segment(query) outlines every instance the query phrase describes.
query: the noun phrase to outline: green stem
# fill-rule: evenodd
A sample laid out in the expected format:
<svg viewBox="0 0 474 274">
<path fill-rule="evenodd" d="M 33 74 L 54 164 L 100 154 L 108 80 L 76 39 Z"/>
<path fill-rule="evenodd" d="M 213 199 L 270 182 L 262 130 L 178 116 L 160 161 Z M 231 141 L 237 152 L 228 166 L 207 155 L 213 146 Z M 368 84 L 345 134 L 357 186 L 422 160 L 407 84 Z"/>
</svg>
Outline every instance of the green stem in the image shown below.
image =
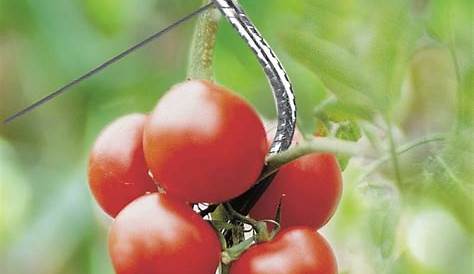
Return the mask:
<svg viewBox="0 0 474 274">
<path fill-rule="evenodd" d="M 440 142 L 445 140 L 444 136 L 440 134 L 438 134 L 431 136 L 423 137 L 407 144 L 400 146 L 396 151 L 396 155 L 401 155 L 418 147 L 427 144 L 434 142 Z M 360 177 L 359 182 L 363 180 L 373 172 L 392 158 L 392 154 L 391 153 L 382 157 L 368 166 L 367 171 Z"/>
<path fill-rule="evenodd" d="M 452 5 L 451 3 L 449 10 L 449 14 L 450 18 L 449 23 L 449 39 L 448 48 L 453 60 L 453 63 L 455 68 L 456 78 L 458 82 L 458 85 L 461 85 L 462 80 L 461 77 L 461 71 L 460 66 L 456 52 L 456 42 L 455 31 L 453 25 L 454 16 L 453 11 Z"/>
<path fill-rule="evenodd" d="M 220 273 L 223 274 L 229 274 L 230 272 L 230 264 L 221 264 Z"/>
<path fill-rule="evenodd" d="M 457 177 L 453 171 L 448 165 L 443 158 L 438 155 L 436 155 L 435 158 L 439 163 L 444 170 L 445 170 L 447 175 L 449 176 L 452 181 L 465 190 L 465 186 L 462 181 L 462 180 Z"/>
<path fill-rule="evenodd" d="M 392 123 L 390 118 L 386 118 L 386 122 L 388 129 L 388 134 L 390 153 L 391 159 L 392 161 L 393 169 L 395 173 L 395 178 L 397 183 L 399 187 L 401 187 L 403 182 L 402 180 L 402 176 L 400 168 L 398 156 L 397 149 L 393 132 L 393 128 Z"/>
<path fill-rule="evenodd" d="M 187 75 L 187 79 L 192 80 L 213 80 L 214 76 L 213 63 L 214 52 L 216 41 L 216 37 L 218 29 L 218 23 L 220 18 L 220 14 L 216 9 L 212 8 L 201 14 L 197 22 L 194 33 L 192 43 L 190 48 Z M 227 223 L 227 219 L 225 210 L 222 206 L 218 206 L 211 214 L 211 218 L 213 221 Z M 223 250 L 227 249 L 226 241 L 221 231 L 217 231 Z M 222 274 L 229 274 L 229 266 L 221 263 L 220 272 Z M 208 4 L 208 0 L 203 0 L 204 4 Z"/>
<path fill-rule="evenodd" d="M 342 140 L 334 138 L 320 137 L 316 137 L 311 140 L 305 141 L 283 152 L 271 156 L 267 158 L 268 169 L 262 174 L 256 183 L 257 184 L 261 182 L 273 174 L 282 166 L 301 157 L 312 153 L 323 152 L 353 156 L 364 156 L 371 157 L 360 145 L 355 142 Z"/>
<path fill-rule="evenodd" d="M 337 99 L 336 96 L 333 95 L 325 99 L 314 108 L 313 112 L 316 117 L 321 118 L 321 115 L 323 115 L 327 107 L 330 106 L 334 105 L 337 103 Z"/>
<path fill-rule="evenodd" d="M 366 149 L 355 142 L 349 141 L 345 141 L 333 138 L 317 137 L 293 147 L 286 151 L 269 157 L 267 161 L 270 168 L 259 180 L 259 182 L 274 173 L 280 167 L 300 157 L 313 153 L 322 153 L 326 152 L 351 156 L 366 157 L 372 158 L 376 156 L 375 154 L 367 151 Z M 368 172 L 363 175 L 364 178 L 383 164 L 392 159 L 394 154 L 397 156 L 417 147 L 428 143 L 446 140 L 444 136 L 440 134 L 430 136 L 424 137 L 396 148 L 387 155 L 380 158 L 370 166 Z"/>
<path fill-rule="evenodd" d="M 268 231 L 266 223 L 263 221 L 257 221 L 249 217 L 243 215 L 238 212 L 234 209 L 233 208 L 230 203 L 224 203 L 223 205 L 226 210 L 230 216 L 232 220 L 237 220 L 243 223 L 251 225 L 254 230 L 255 230 L 257 234 L 256 241 L 259 242 L 263 242 L 268 241 L 271 239 L 271 235 Z"/>
<path fill-rule="evenodd" d="M 224 265 L 228 265 L 233 261 L 237 260 L 243 252 L 244 252 L 255 243 L 255 238 L 251 237 L 223 251 L 221 255 L 222 257 L 222 264 Z"/>
<path fill-rule="evenodd" d="M 227 223 L 227 220 L 224 208 L 222 206 L 218 206 L 211 214 L 211 217 L 212 221 L 217 222 L 217 223 L 222 222 L 223 224 Z M 221 244 L 223 249 L 227 248 L 227 243 L 226 245 L 225 239 L 223 239 L 223 235 L 221 233 L 221 229 L 217 229 L 218 234 L 220 241 L 221 239 Z"/>
<path fill-rule="evenodd" d="M 351 156 L 362 156 L 366 153 L 362 150 L 361 145 L 351 141 L 346 141 L 334 138 L 316 137 L 311 140 L 306 141 L 289 149 L 289 150 L 283 152 L 275 155 L 271 155 L 267 160 L 268 166 L 275 170 L 285 164 L 305 155 L 317 152 L 326 152 L 330 153 L 346 155 Z"/>
<path fill-rule="evenodd" d="M 225 209 L 233 218 L 234 219 L 250 225 L 253 227 L 256 227 L 258 222 L 255 220 L 247 217 L 241 214 L 232 208 L 232 206 L 228 203 L 224 203 L 223 205 Z"/>
<path fill-rule="evenodd" d="M 213 58 L 216 41 L 216 37 L 218 29 L 218 23 L 221 16 L 219 12 L 216 9 L 212 8 L 201 14 L 196 25 L 190 50 L 189 59 L 187 78 L 194 80 L 200 79 L 213 80 L 214 76 L 213 67 Z M 208 0 L 204 0 L 204 4 L 208 4 Z"/>
</svg>

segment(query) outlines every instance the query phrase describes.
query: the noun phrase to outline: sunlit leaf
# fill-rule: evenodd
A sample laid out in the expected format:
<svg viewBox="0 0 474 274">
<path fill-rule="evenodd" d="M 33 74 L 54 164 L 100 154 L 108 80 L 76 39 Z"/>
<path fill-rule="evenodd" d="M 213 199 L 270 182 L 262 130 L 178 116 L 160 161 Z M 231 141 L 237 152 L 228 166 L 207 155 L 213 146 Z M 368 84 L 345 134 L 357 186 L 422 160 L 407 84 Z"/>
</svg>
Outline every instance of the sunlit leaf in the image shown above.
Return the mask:
<svg viewBox="0 0 474 274">
<path fill-rule="evenodd" d="M 291 56 L 306 66 L 318 75 L 331 92 L 335 94 L 338 99 L 344 102 L 349 102 L 353 104 L 368 106 L 373 102 L 369 96 L 374 92 L 369 76 L 365 71 L 361 62 L 349 52 L 335 44 L 329 42 L 318 38 L 311 34 L 306 32 L 287 32 L 283 37 L 282 41 Z"/>
</svg>

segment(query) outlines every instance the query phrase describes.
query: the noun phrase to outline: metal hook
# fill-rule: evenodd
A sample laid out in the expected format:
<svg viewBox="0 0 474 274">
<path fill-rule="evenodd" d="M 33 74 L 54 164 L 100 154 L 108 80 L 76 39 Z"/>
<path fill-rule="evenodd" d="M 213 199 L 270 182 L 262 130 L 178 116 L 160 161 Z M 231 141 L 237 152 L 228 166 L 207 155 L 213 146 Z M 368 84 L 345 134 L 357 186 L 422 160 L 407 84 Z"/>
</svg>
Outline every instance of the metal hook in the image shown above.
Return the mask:
<svg viewBox="0 0 474 274">
<path fill-rule="evenodd" d="M 275 154 L 286 150 L 290 147 L 296 126 L 296 107 L 295 98 L 291 82 L 283 66 L 274 52 L 248 17 L 236 0 L 211 0 L 215 5 L 238 32 L 248 45 L 253 51 L 263 68 L 272 89 L 278 113 L 278 123 L 276 133 L 270 149 L 269 154 Z M 275 173 L 262 181 L 240 196 L 231 201 L 232 206 L 238 211 L 243 214 L 248 214 L 250 210 L 269 186 L 274 178 Z M 264 168 L 264 174 L 267 167 Z"/>
<path fill-rule="evenodd" d="M 296 125 L 296 107 L 295 98 L 292 85 L 283 66 L 274 52 L 253 24 L 237 1 L 233 0 L 211 0 L 215 5 L 238 32 L 248 45 L 252 49 L 263 68 L 272 89 L 275 100 L 278 113 L 278 124 L 276 134 L 270 149 L 270 154 L 278 153 L 289 148 L 293 137 Z"/>
</svg>

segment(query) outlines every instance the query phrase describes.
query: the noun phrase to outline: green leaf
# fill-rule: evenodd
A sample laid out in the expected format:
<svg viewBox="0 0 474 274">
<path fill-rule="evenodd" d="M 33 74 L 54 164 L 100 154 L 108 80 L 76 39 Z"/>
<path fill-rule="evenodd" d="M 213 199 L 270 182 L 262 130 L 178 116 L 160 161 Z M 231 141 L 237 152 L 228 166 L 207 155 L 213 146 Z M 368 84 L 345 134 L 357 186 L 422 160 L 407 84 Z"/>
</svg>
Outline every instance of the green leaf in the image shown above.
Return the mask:
<svg viewBox="0 0 474 274">
<path fill-rule="evenodd" d="M 314 108 L 314 112 L 315 116 L 319 119 L 327 119 L 338 122 L 342 121 L 346 121 L 352 119 L 357 119 L 370 120 L 375 113 L 369 109 L 363 107 L 348 103 L 342 102 L 338 100 L 333 97 L 331 97 L 320 104 Z"/>
<path fill-rule="evenodd" d="M 393 107 L 399 99 L 401 89 L 409 60 L 418 40 L 423 33 L 421 25 L 410 16 L 410 10 L 412 5 L 411 1 L 403 0 L 401 1 L 387 1 L 383 5 L 378 7 L 378 12 L 370 15 L 370 21 L 374 28 L 371 39 L 368 44 L 367 53 L 363 59 L 370 71 L 374 85 L 377 90 L 377 103 L 383 113 L 390 113 Z"/>
<path fill-rule="evenodd" d="M 361 131 L 358 125 L 355 121 L 351 120 L 347 120 L 349 121 L 342 122 L 340 123 L 338 128 L 335 134 L 336 138 L 344 140 L 352 141 L 356 141 L 360 139 L 362 135 L 361 136 Z M 339 163 L 342 170 L 344 170 L 346 167 L 350 158 L 349 156 L 345 156 L 339 155 L 338 158 Z"/>
<path fill-rule="evenodd" d="M 319 76 L 329 90 L 335 94 L 337 98 L 343 102 L 359 105 L 366 107 L 370 106 L 372 103 L 371 95 L 374 91 L 369 76 L 365 71 L 360 61 L 351 53 L 335 44 L 316 37 L 306 32 L 292 32 L 294 31 L 283 34 L 283 44 L 290 55 Z"/>
<path fill-rule="evenodd" d="M 370 238 L 374 243 L 383 259 L 389 259 L 393 253 L 395 245 L 396 228 L 399 220 L 400 212 L 400 203 L 397 190 L 392 184 L 382 183 L 378 183 L 376 184 L 370 184 L 366 187 L 364 195 L 369 210 L 367 224 L 370 224 L 368 233 Z"/>
<path fill-rule="evenodd" d="M 364 117 L 369 119 L 368 112 L 359 109 L 355 106 L 348 105 L 340 102 L 334 97 L 330 97 L 319 104 L 315 109 L 315 115 L 317 119 L 316 124 L 316 135 L 321 137 L 326 136 L 330 136 L 349 141 L 356 141 L 360 139 L 362 135 L 359 126 L 354 118 L 357 118 L 355 114 L 358 113 L 359 118 Z M 341 155 L 337 155 L 341 169 L 344 170 L 350 158 L 349 156 Z"/>
</svg>

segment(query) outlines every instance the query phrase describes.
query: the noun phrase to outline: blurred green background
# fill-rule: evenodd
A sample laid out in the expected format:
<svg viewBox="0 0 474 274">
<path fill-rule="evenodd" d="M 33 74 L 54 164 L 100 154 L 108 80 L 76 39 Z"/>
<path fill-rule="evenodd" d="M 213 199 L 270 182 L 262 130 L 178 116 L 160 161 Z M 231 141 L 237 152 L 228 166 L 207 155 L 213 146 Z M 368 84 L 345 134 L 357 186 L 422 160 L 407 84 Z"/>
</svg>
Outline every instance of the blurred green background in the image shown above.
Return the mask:
<svg viewBox="0 0 474 274">
<path fill-rule="evenodd" d="M 335 217 L 323 231 L 335 250 L 341 273 L 367 274 L 378 273 L 473 273 L 474 128 L 473 0 L 423 0 L 240 0 L 250 16 L 279 54 L 294 83 L 299 111 L 299 127 L 307 134 L 317 132 L 357 142 L 364 147 L 391 155 L 388 159 L 359 157 L 341 159 L 344 166 L 344 196 Z M 86 177 L 87 152 L 98 133 L 107 123 L 123 114 L 150 111 L 160 96 L 172 85 L 185 79 L 189 49 L 194 23 L 187 23 L 151 45 L 43 107 L 8 125 L 0 125 L 0 274 L 112 273 L 106 246 L 109 219 L 99 210 L 89 192 Z M 200 5 L 201 0 L 68 0 L 0 0 L 0 119 L 5 117 L 37 99 L 136 41 L 159 29 Z M 234 90 L 251 102 L 265 118 L 274 118 L 274 106 L 267 82 L 255 58 L 229 25 L 222 20 L 215 55 L 215 73 L 218 82 Z M 443 134 L 443 141 L 420 145 L 401 155 L 395 153 L 400 146 L 439 133 Z"/>
</svg>

